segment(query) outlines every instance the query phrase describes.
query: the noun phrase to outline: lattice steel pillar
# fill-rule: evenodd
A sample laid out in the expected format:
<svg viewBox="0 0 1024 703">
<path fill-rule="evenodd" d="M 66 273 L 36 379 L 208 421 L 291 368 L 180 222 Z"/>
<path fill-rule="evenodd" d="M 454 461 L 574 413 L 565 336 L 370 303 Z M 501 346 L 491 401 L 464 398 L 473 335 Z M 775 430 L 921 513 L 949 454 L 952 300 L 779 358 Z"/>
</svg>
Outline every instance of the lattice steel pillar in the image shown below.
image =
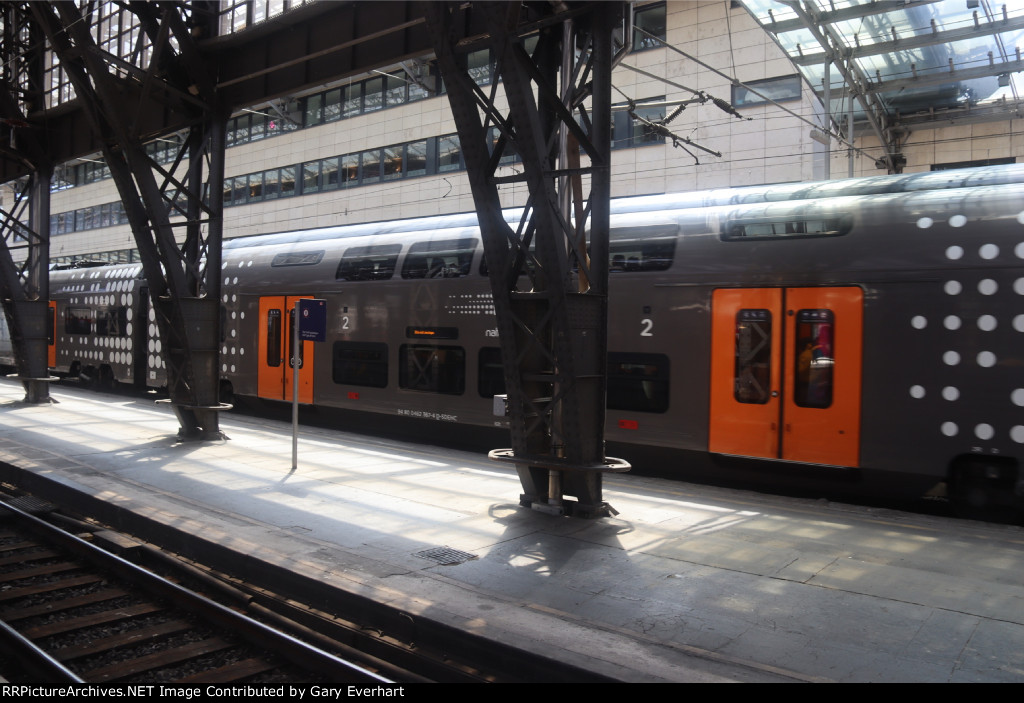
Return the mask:
<svg viewBox="0 0 1024 703">
<path fill-rule="evenodd" d="M 2 33 L 0 37 L 0 55 L 4 59 L 0 68 L 0 149 L 31 167 L 33 173 L 20 184 L 13 184 L 13 205 L 6 210 L 0 210 L 0 293 L 16 361 L 17 374 L 25 386 L 27 403 L 41 403 L 49 401 L 48 338 L 53 332 L 53 322 L 50 316 L 48 275 L 49 251 L 50 187 L 53 168 L 39 140 L 41 133 L 26 119 L 26 113 L 42 106 L 45 45 L 42 34 L 33 21 L 27 4 L 10 2 L 1 5 Z"/>
<path fill-rule="evenodd" d="M 200 59 L 189 26 L 181 14 L 190 7 L 179 3 L 131 3 L 153 45 L 149 70 L 139 69 L 99 49 L 74 2 L 32 3 L 32 11 L 65 69 L 88 118 L 103 144 L 103 155 L 117 186 L 140 253 L 160 332 L 171 403 L 180 422 L 180 436 L 190 438 L 220 437 L 218 411 L 227 407 L 218 403 L 219 377 L 220 279 L 224 143 L 227 109 L 217 105 L 215 89 Z M 189 138 L 173 164 L 168 167 L 155 163 L 145 152 L 137 125 L 131 121 L 139 103 L 159 99 L 170 109 L 184 112 L 192 125 Z M 187 228 L 182 246 L 176 241 L 175 227 Z M 184 217 L 183 225 L 172 221 L 172 216 Z"/>
<path fill-rule="evenodd" d="M 15 208 L 10 212 L 0 211 L 3 220 L 0 229 L 4 244 L 0 252 L 0 289 L 17 368 L 17 377 L 22 380 L 26 392 L 25 401 L 31 403 L 49 402 L 48 384 L 51 380 L 48 369 L 48 346 L 54 323 L 50 316 L 48 274 L 49 244 L 49 199 L 50 179 L 48 173 L 36 171 L 25 183 L 25 187 L 16 196 Z M 12 251 L 23 250 L 26 255 L 19 261 L 15 261 Z M 22 224 L 27 219 L 29 225 Z"/>
<path fill-rule="evenodd" d="M 485 14 L 488 37 L 465 37 L 465 11 L 457 3 L 428 3 L 425 11 L 457 127 L 481 227 L 501 343 L 513 448 L 491 452 L 491 457 L 515 464 L 524 490 L 520 503 L 550 512 L 588 517 L 606 516 L 614 512 L 602 499 L 602 476 L 608 471 L 628 471 L 628 463 L 604 456 L 610 171 L 612 31 L 622 17 L 622 3 L 532 4 L 514 2 L 472 4 L 466 12 Z M 513 180 L 525 182 L 530 192 L 524 219 L 510 226 L 502 215 L 497 185 Z M 492 84 L 479 87 L 467 73 L 466 52 L 488 46 L 498 57 Z M 496 176 L 499 160 L 511 150 L 520 158 L 524 173 L 510 178 Z M 523 42 L 528 35 L 538 37 L 532 57 Z M 581 148 L 587 165 L 576 166 Z M 508 104 L 507 114 L 499 109 L 503 96 Z M 499 134 L 496 145 L 491 141 L 491 128 Z M 589 184 L 589 196 L 584 202 L 581 191 Z"/>
</svg>

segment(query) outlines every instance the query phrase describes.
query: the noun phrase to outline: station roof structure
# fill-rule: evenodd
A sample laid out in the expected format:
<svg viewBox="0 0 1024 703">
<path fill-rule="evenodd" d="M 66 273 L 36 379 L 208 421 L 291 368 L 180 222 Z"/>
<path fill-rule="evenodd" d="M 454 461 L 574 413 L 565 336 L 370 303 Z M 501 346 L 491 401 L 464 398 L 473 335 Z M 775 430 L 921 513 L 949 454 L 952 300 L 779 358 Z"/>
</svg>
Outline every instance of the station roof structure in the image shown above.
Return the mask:
<svg viewBox="0 0 1024 703">
<path fill-rule="evenodd" d="M 1024 3 L 989 0 L 742 0 L 742 4 L 788 55 L 810 85 L 829 107 L 833 121 L 838 124 L 852 113 L 855 120 L 868 123 L 881 143 L 891 146 L 915 129 L 1004 120 L 1021 117 L 1024 82 L 1018 73 L 1024 69 L 1020 48 L 1024 38 Z"/>
<path fill-rule="evenodd" d="M 745 8 L 790 57 L 808 83 L 829 107 L 833 136 L 849 138 L 848 118 L 852 114 L 860 137 L 866 125 L 886 150 L 889 161 L 900 152 L 900 144 L 912 130 L 989 121 L 1003 121 L 1021 116 L 1024 66 L 1019 47 L 1024 41 L 1024 1 L 1005 0 L 739 0 Z M 195 53 L 216 79 L 220 98 L 227 106 L 243 107 L 346 76 L 428 56 L 431 52 L 417 2 L 334 2 L 237 0 L 218 4 L 205 2 L 181 3 L 183 17 L 189 21 L 210 13 L 219 29 L 197 38 Z M 57 96 L 31 108 L 17 95 L 20 76 L 12 74 L 0 129 L 0 142 L 9 143 L 9 132 L 31 125 L 47 134 L 43 146 L 54 163 L 95 152 L 98 146 L 85 125 L 72 94 L 64 95 L 57 62 L 46 58 L 48 90 Z M 137 16 L 148 4 L 101 3 L 92 19 L 102 45 L 125 76 L 125 84 L 146 86 L 149 51 L 139 52 L 136 38 L 144 25 Z M 169 104 L 156 101 L 139 117 L 140 131 L 151 136 L 181 128 L 184 122 Z M 19 155 L 0 148 L 0 183 L 24 174 L 28 168 Z M 0 42 L 6 65 L 24 49 L 21 42 Z M 16 30 L 16 13 L 4 13 L 0 25 Z M 13 1 L 7 8 L 27 7 Z"/>
</svg>

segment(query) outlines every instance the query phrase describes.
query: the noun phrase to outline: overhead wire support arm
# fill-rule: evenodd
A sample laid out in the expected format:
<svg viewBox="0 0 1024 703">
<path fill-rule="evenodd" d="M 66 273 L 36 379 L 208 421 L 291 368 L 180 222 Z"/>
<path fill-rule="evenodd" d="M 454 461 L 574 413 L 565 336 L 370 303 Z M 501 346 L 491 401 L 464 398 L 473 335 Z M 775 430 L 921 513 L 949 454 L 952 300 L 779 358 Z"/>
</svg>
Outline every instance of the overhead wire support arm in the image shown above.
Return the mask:
<svg viewBox="0 0 1024 703">
<path fill-rule="evenodd" d="M 729 75 L 717 69 L 676 47 L 659 37 L 646 31 L 640 27 L 635 27 L 636 31 L 658 42 L 667 48 L 692 61 L 702 67 L 729 81 L 734 85 L 744 88 L 766 102 L 815 129 L 822 131 L 828 136 L 858 153 L 874 161 L 875 156 L 856 146 L 841 134 L 831 130 L 822 130 L 821 126 L 771 98 L 765 94 Z M 660 78 L 665 84 L 676 85 L 666 79 Z M 624 68 L 631 68 L 624 64 Z M 639 72 L 639 69 L 631 69 Z"/>
</svg>

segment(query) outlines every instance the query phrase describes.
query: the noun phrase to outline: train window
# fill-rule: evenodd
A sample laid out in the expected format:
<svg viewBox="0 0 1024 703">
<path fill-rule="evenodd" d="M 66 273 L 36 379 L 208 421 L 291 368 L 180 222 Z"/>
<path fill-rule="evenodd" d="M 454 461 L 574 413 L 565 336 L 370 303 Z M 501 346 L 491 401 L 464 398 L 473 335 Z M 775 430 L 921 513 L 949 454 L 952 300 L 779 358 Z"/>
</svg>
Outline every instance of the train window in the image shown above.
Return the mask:
<svg viewBox="0 0 1024 703">
<path fill-rule="evenodd" d="M 65 311 L 65 334 L 90 334 L 92 330 L 92 326 L 93 310 L 85 308 L 67 308 Z"/>
<path fill-rule="evenodd" d="M 480 396 L 484 398 L 490 398 L 496 395 L 500 395 L 506 393 L 506 387 L 501 353 L 501 349 L 497 347 L 484 347 L 479 350 L 478 363 L 478 391 Z"/>
<path fill-rule="evenodd" d="M 678 226 L 674 223 L 654 223 L 631 226 L 612 230 L 609 239 L 609 272 L 662 271 L 671 267 L 674 256 Z"/>
<path fill-rule="evenodd" d="M 824 237 L 841 236 L 847 234 L 852 226 L 852 218 L 839 216 L 830 218 L 816 217 L 794 217 L 775 219 L 757 218 L 746 221 L 740 220 L 733 220 L 726 225 L 721 235 L 722 241 L 736 241 L 756 239 L 782 239 L 798 237 Z"/>
<path fill-rule="evenodd" d="M 267 327 L 266 364 L 270 367 L 279 367 L 281 364 L 282 335 L 281 314 L 281 309 L 270 309 L 267 313 Z"/>
<path fill-rule="evenodd" d="M 400 349 L 399 386 L 404 389 L 433 392 L 445 394 L 460 395 L 464 392 L 465 380 L 465 351 L 462 347 L 448 346 L 402 345 Z"/>
<path fill-rule="evenodd" d="M 336 280 L 355 281 L 386 280 L 391 278 L 397 265 L 398 256 L 401 251 L 401 244 L 352 247 L 346 250 L 343 255 L 336 272 Z"/>
<path fill-rule="evenodd" d="M 833 393 L 834 350 L 835 326 L 833 312 L 827 309 L 803 309 L 796 312 L 796 344 L 794 386 L 794 403 L 800 407 L 826 408 L 831 406 Z"/>
<path fill-rule="evenodd" d="M 126 336 L 127 320 L 127 306 L 121 306 L 114 308 L 109 308 L 97 314 L 96 321 L 96 334 L 102 336 Z"/>
<path fill-rule="evenodd" d="M 609 352 L 607 356 L 607 405 L 608 409 L 660 413 L 666 412 L 669 404 L 669 360 L 667 356 L 658 354 L 615 353 Z"/>
<path fill-rule="evenodd" d="M 453 278 L 469 275 L 472 258 L 478 246 L 478 240 L 472 237 L 452 240 L 438 240 L 415 243 L 410 247 L 405 259 L 401 274 L 404 279 L 421 278 Z"/>
<path fill-rule="evenodd" d="M 335 342 L 333 348 L 332 379 L 337 384 L 382 388 L 387 387 L 388 377 L 388 344 L 364 342 Z"/>
<path fill-rule="evenodd" d="M 772 313 L 766 309 L 741 309 L 736 313 L 734 398 L 738 403 L 755 404 L 767 404 L 770 399 L 771 371 Z"/>
<path fill-rule="evenodd" d="M 316 251 L 294 252 L 283 253 L 276 255 L 271 263 L 272 267 L 315 265 L 321 262 L 325 253 L 323 249 Z"/>
</svg>

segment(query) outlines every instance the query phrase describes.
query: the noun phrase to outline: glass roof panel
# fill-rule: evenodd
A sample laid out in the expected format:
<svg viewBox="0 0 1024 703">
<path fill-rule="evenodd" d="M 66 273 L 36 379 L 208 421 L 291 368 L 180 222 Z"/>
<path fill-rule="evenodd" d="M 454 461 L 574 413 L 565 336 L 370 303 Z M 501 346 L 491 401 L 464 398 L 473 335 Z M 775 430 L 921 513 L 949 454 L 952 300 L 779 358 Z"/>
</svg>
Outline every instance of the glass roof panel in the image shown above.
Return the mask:
<svg viewBox="0 0 1024 703">
<path fill-rule="evenodd" d="M 1018 47 L 1024 49 L 1024 1 L 1012 0 L 803 0 L 741 0 L 745 7 L 777 41 L 782 49 L 793 58 L 811 87 L 821 95 L 826 51 L 807 25 L 816 27 L 825 40 L 850 57 L 850 67 L 859 81 L 865 82 L 887 110 L 906 112 L 970 105 L 1008 94 L 1008 99 L 1019 100 L 1015 81 L 1009 77 L 1020 70 Z M 843 76 L 837 68 L 831 68 L 830 77 L 834 102 L 843 94 Z"/>
</svg>

